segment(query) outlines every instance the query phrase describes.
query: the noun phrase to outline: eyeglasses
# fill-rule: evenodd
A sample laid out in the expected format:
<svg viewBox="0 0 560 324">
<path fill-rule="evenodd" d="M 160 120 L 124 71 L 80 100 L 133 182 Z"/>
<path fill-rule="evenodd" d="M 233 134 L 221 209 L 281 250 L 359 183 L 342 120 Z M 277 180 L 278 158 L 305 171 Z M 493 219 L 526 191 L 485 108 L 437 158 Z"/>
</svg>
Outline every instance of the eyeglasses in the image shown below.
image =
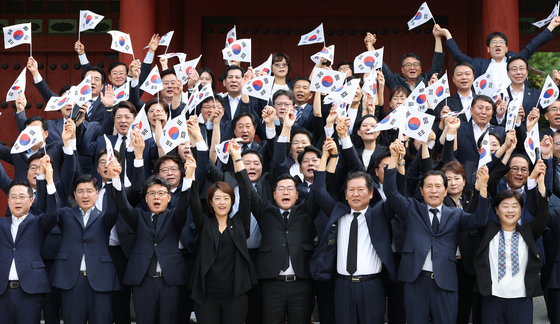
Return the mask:
<svg viewBox="0 0 560 324">
<path fill-rule="evenodd" d="M 505 43 L 505 40 L 494 40 L 490 42 L 490 45 L 505 45 L 506 41 Z"/>
<path fill-rule="evenodd" d="M 165 167 L 160 169 L 160 173 L 168 173 L 170 171 L 174 173 L 175 172 L 179 171 L 179 168 L 177 167 L 169 167 L 171 168 Z"/>
<path fill-rule="evenodd" d="M 277 191 L 280 193 L 282 193 L 287 190 L 289 193 L 293 193 L 295 191 L 295 187 L 291 186 L 286 187 L 282 186 L 280 186 L 276 188 L 276 192 Z"/>
<path fill-rule="evenodd" d="M 342 66 L 338 68 L 338 71 L 342 72 L 345 71 L 349 70 L 351 68 L 347 66 Z"/>
<path fill-rule="evenodd" d="M 512 167 L 511 170 L 513 173 L 517 173 L 521 172 L 521 174 L 528 174 L 529 171 L 528 168 L 525 167 L 521 168 L 514 166 L 516 167 Z"/>
<path fill-rule="evenodd" d="M 559 111 L 559 108 L 553 107 L 555 108 L 552 108 L 548 109 L 548 112 L 552 112 L 555 113 Z"/>
<path fill-rule="evenodd" d="M 553 144 L 558 148 L 560 148 L 560 141 L 556 142 Z"/>
<path fill-rule="evenodd" d="M 12 201 L 15 201 L 19 200 L 20 201 L 24 200 L 31 197 L 24 195 L 18 195 L 20 196 L 14 195 L 12 195 L 8 198 Z"/>
<path fill-rule="evenodd" d="M 528 69 L 525 67 L 512 67 L 514 68 L 510 68 L 510 71 L 514 73 L 520 72 L 524 72 Z"/>
<path fill-rule="evenodd" d="M 274 63 L 274 66 L 277 68 L 283 68 L 287 67 L 287 63 Z"/>
<path fill-rule="evenodd" d="M 29 167 L 29 170 L 32 172 L 37 172 L 35 171 L 39 170 L 40 167 L 35 165 L 33 165 Z"/>
<path fill-rule="evenodd" d="M 413 66 L 416 68 L 421 66 L 421 64 L 417 62 L 413 63 L 407 63 L 402 66 L 406 68 L 411 68 Z"/>
<path fill-rule="evenodd" d="M 274 105 L 278 107 L 284 107 L 289 108 L 293 106 L 293 104 L 292 103 L 284 102 L 275 102 Z"/>
<path fill-rule="evenodd" d="M 121 77 L 126 75 L 126 73 L 124 72 L 113 72 L 112 71 L 111 76 L 121 76 Z"/>
<path fill-rule="evenodd" d="M 162 190 L 160 191 L 151 191 L 147 192 L 147 196 L 151 198 L 154 198 L 156 195 L 156 193 L 158 197 L 163 198 L 168 195 L 168 191 Z"/>
<path fill-rule="evenodd" d="M 76 192 L 78 195 L 82 195 L 87 194 L 88 196 L 94 194 L 96 190 L 92 189 L 86 189 L 88 190 L 79 189 L 81 190 L 77 190 Z"/>
</svg>

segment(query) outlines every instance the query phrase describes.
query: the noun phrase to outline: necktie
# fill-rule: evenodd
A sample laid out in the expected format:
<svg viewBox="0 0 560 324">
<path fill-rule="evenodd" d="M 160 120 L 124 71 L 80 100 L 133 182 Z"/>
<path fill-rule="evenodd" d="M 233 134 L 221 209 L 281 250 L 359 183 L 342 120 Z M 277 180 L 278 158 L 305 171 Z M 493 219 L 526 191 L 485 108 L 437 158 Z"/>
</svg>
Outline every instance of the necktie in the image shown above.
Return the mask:
<svg viewBox="0 0 560 324">
<path fill-rule="evenodd" d="M 437 215 L 439 211 L 437 208 L 434 208 L 430 209 L 430 211 L 433 215 L 432 226 L 432 230 L 433 234 L 437 234 L 439 231 L 439 220 L 437 216 Z"/>
<path fill-rule="evenodd" d="M 242 147 L 242 152 L 246 150 L 248 147 L 248 145 L 247 144 L 243 144 Z"/>
<path fill-rule="evenodd" d="M 154 214 L 152 218 L 152 221 L 154 230 L 156 230 L 157 220 L 158 218 L 158 214 Z"/>
<path fill-rule="evenodd" d="M 126 142 L 127 136 L 122 136 L 122 140 L 119 148 L 120 160 L 123 170 L 120 175 L 121 180 L 124 186 L 124 176 L 126 172 L 126 164 L 125 160 L 126 148 Z"/>
<path fill-rule="evenodd" d="M 505 240 L 504 233 L 503 229 L 500 231 L 498 257 L 498 280 L 501 280 L 505 275 L 506 270 L 505 263 Z"/>
<path fill-rule="evenodd" d="M 287 240 L 286 238 L 285 250 L 284 259 L 283 257 L 282 271 L 286 271 L 289 267 L 289 250 Z M 287 227 L 288 220 L 288 217 L 289 213 L 290 212 L 286 211 L 282 213 L 282 215 L 284 218 Z"/>
<path fill-rule="evenodd" d="M 306 182 L 308 190 L 308 192 L 312 192 L 311 191 L 313 187 L 313 184 L 308 183 Z"/>
<path fill-rule="evenodd" d="M 157 269 L 157 256 L 155 252 L 156 251 L 154 251 L 148 270 L 148 275 L 151 276 L 152 276 L 156 273 Z M 159 214 L 155 214 L 152 216 L 152 220 L 154 231 L 155 231 L 157 223 L 158 215 Z"/>
<path fill-rule="evenodd" d="M 296 125 L 300 120 L 302 116 L 303 112 L 303 108 L 299 106 L 296 105 L 295 108 L 296 106 L 296 123 L 295 121 Z"/>
<path fill-rule="evenodd" d="M 88 121 L 91 117 L 93 112 L 93 108 L 94 100 L 92 99 L 91 98 L 88 102 L 87 115 Z"/>
<path fill-rule="evenodd" d="M 360 216 L 360 212 L 354 212 L 353 215 L 354 217 L 351 223 L 348 243 L 347 260 L 347 264 L 346 269 L 351 276 L 356 272 L 357 268 L 357 253 L 358 231 L 358 216 Z"/>
</svg>

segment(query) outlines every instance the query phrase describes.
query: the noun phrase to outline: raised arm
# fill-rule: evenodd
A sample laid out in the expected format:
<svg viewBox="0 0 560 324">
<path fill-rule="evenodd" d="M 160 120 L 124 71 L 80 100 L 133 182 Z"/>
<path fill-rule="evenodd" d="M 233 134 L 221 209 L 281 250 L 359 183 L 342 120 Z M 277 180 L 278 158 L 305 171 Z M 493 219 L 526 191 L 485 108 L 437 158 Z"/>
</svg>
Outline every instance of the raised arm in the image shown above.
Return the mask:
<svg viewBox="0 0 560 324">
<path fill-rule="evenodd" d="M 195 171 L 197 167 L 196 161 L 192 155 L 189 155 L 186 161 L 184 166 L 185 170 L 185 177 L 184 177 L 178 204 L 173 213 L 173 221 L 176 229 L 182 229 L 185 224 L 187 217 L 187 210 L 189 206 L 189 202 L 188 189 L 191 188 L 192 192 L 191 194 L 195 194 L 192 186 L 196 186 L 200 185 L 195 181 Z M 199 199 L 198 195 L 194 198 Z"/>
<path fill-rule="evenodd" d="M 51 231 L 57 223 L 57 219 L 60 206 L 59 205 L 59 201 L 53 179 L 53 170 L 52 166 L 49 162 L 45 162 L 43 166 L 46 170 L 46 181 L 47 185 L 46 188 L 48 193 L 45 213 L 41 220 L 41 227 L 45 238 Z"/>
<path fill-rule="evenodd" d="M 548 198 L 546 193 L 545 178 L 546 169 L 542 160 L 539 160 L 536 165 L 534 169 L 538 169 L 538 175 L 536 179 L 538 187 L 537 199 L 538 203 L 538 212 L 533 216 L 535 216 L 531 224 L 531 229 L 533 233 L 533 237 L 538 238 L 542 233 L 544 231 L 549 219 L 550 215 L 550 210 L 548 202 Z"/>
<path fill-rule="evenodd" d="M 113 194 L 115 198 L 107 199 L 107 209 L 116 209 L 122 216 L 125 221 L 132 229 L 136 229 L 138 222 L 138 216 L 137 212 L 130 204 L 127 199 L 126 194 L 122 187 L 125 185 L 121 183 L 119 176 L 122 171 L 123 171 L 121 165 L 117 161 L 113 161 L 108 167 L 108 173 L 109 179 L 112 179 L 112 186 L 115 190 L 111 192 L 107 190 L 105 194 Z M 110 202 L 113 205 L 109 205 Z"/>
<path fill-rule="evenodd" d="M 477 173 L 477 183 L 475 186 L 479 193 L 479 199 L 476 210 L 472 215 L 463 211 L 461 215 L 460 224 L 460 232 L 475 229 L 484 225 L 485 225 L 488 219 L 488 207 L 491 201 L 487 191 L 487 187 L 489 176 L 488 169 L 486 166 L 482 166 Z"/>
<path fill-rule="evenodd" d="M 408 215 L 408 210 L 411 204 L 399 191 L 397 187 L 397 171 L 396 169 L 399 158 L 400 152 L 403 150 L 399 147 L 403 145 L 399 140 L 395 140 L 390 147 L 391 156 L 389 164 L 385 171 L 384 186 L 384 190 L 386 194 L 387 200 L 395 212 L 395 213 L 399 215 L 404 222 Z"/>
</svg>

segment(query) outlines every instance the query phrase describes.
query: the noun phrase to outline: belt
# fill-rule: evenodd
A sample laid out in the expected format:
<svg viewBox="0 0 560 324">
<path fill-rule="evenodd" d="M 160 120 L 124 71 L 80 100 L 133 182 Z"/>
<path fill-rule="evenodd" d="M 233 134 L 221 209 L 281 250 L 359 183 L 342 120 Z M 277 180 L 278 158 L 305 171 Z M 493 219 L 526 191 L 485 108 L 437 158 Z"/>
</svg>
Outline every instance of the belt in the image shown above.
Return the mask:
<svg viewBox="0 0 560 324">
<path fill-rule="evenodd" d="M 87 270 L 82 270 L 84 271 L 80 271 L 79 274 L 85 276 L 87 276 Z"/>
<path fill-rule="evenodd" d="M 432 279 L 434 279 L 434 275 L 433 272 L 426 271 L 422 270 L 420 274 L 423 276 L 428 277 Z"/>
<path fill-rule="evenodd" d="M 277 276 L 275 279 L 280 281 L 293 282 L 297 280 L 297 277 L 294 275 L 287 275 L 283 276 Z"/>
<path fill-rule="evenodd" d="M 343 280 L 355 282 L 363 282 L 373 280 L 379 277 L 379 274 L 369 274 L 371 275 L 367 275 L 351 276 L 339 275 Z"/>
<path fill-rule="evenodd" d="M 18 288 L 22 287 L 20 286 L 20 282 L 18 281 L 9 281 L 8 287 L 13 289 Z"/>
<path fill-rule="evenodd" d="M 163 278 L 163 276 L 162 272 L 155 272 L 152 276 L 152 278 Z"/>
</svg>

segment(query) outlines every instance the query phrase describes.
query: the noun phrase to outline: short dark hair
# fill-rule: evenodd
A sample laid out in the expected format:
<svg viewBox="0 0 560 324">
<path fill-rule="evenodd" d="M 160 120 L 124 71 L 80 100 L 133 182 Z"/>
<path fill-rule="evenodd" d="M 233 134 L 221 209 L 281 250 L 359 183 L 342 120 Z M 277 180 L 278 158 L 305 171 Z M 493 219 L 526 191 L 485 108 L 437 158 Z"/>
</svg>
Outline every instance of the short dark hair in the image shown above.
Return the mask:
<svg viewBox="0 0 560 324">
<path fill-rule="evenodd" d="M 295 104 L 296 101 L 295 96 L 292 91 L 283 89 L 278 89 L 274 94 L 272 99 L 273 103 L 274 105 L 274 103 L 279 96 L 284 95 L 289 97 L 289 98 L 292 102 L 292 104 Z"/>
<path fill-rule="evenodd" d="M 444 188 L 447 188 L 448 183 L 447 182 L 447 178 L 443 172 L 438 170 L 432 170 L 425 172 L 421 178 L 420 183 L 420 187 L 423 188 L 425 179 L 430 176 L 441 176 L 443 180 L 444 186 Z"/>
<path fill-rule="evenodd" d="M 213 208 L 211 204 L 213 196 L 217 190 L 220 190 L 230 196 L 231 201 L 231 205 L 230 209 L 228 213 L 232 210 L 231 209 L 235 203 L 235 195 L 234 191 L 230 185 L 225 182 L 221 181 L 215 183 L 210 185 L 207 192 L 207 196 L 206 200 L 209 211 L 213 214 L 215 213 Z"/>
<path fill-rule="evenodd" d="M 73 86 L 71 85 L 67 85 L 63 87 L 62 87 L 59 92 L 58 95 L 61 96 L 66 92 Z"/>
<path fill-rule="evenodd" d="M 459 174 L 464 179 L 466 179 L 466 174 L 464 169 L 460 162 L 456 161 L 452 161 L 442 166 L 441 170 L 445 175 L 445 172 L 450 171 L 456 174 Z"/>
<path fill-rule="evenodd" d="M 477 148 L 480 149 L 482 145 L 482 142 L 486 133 L 488 133 L 489 136 L 493 136 L 496 137 L 501 146 L 502 144 L 502 140 L 500 136 L 496 133 L 494 132 L 490 132 L 490 130 L 487 130 L 483 132 L 477 141 Z"/>
<path fill-rule="evenodd" d="M 160 176 L 156 175 L 151 175 L 145 183 L 144 188 L 144 192 L 146 195 L 148 191 L 151 186 L 155 185 L 159 185 L 164 186 L 167 190 L 169 193 L 171 189 L 170 183 L 164 178 Z"/>
<path fill-rule="evenodd" d="M 451 74 L 453 77 L 455 71 L 457 67 L 464 66 L 465 66 L 471 69 L 474 76 L 475 70 L 474 72 L 474 67 L 469 63 L 464 61 L 460 61 L 460 62 L 455 63 L 452 68 Z"/>
<path fill-rule="evenodd" d="M 515 198 L 518 202 L 522 210 L 524 206 L 524 201 L 522 196 L 518 191 L 514 190 L 504 190 L 500 192 L 499 192 L 494 199 L 492 205 L 494 210 L 498 207 L 503 200 L 510 198 Z"/>
<path fill-rule="evenodd" d="M 164 101 L 162 99 L 158 100 L 158 98 L 152 98 L 145 103 L 144 108 L 145 113 L 147 114 L 151 106 L 155 104 L 159 104 L 163 109 L 168 116 L 169 116 L 169 105 Z"/>
<path fill-rule="evenodd" d="M 263 163 L 263 159 L 260 153 L 256 150 L 251 148 L 252 149 L 246 149 L 241 153 L 241 157 L 242 157 L 248 154 L 252 154 L 256 155 L 259 159 L 261 164 Z"/>
<path fill-rule="evenodd" d="M 103 155 L 107 153 L 107 151 L 106 147 L 97 152 L 97 163 L 99 166 L 99 161 Z M 113 150 L 113 153 L 115 157 L 117 160 L 117 162 L 121 163 L 121 158 L 120 154 L 117 150 Z"/>
<path fill-rule="evenodd" d="M 33 196 L 33 190 L 30 184 L 27 182 L 23 180 L 13 180 L 10 184 L 8 190 L 8 197 L 10 193 L 12 187 L 17 186 L 23 186 L 27 188 L 27 192 L 30 198 L 34 197 Z"/>
<path fill-rule="evenodd" d="M 48 132 L 49 126 L 48 120 L 39 115 L 35 115 L 30 117 L 25 121 L 23 126 L 25 128 L 35 121 L 41 121 L 43 130 Z"/>
<path fill-rule="evenodd" d="M 127 109 L 135 116 L 137 115 L 137 111 L 136 108 L 131 102 L 127 101 L 120 101 L 114 108 L 112 112 L 113 118 L 114 121 L 116 114 L 119 109 Z"/>
<path fill-rule="evenodd" d="M 95 189 L 98 190 L 99 186 L 97 179 L 90 174 L 85 174 L 78 176 L 74 181 L 73 186 L 74 184 L 74 190 L 76 190 L 76 188 L 79 184 L 84 183 L 92 183 Z"/>
<path fill-rule="evenodd" d="M 522 60 L 525 64 L 526 67 L 530 66 L 528 64 L 527 58 L 526 60 L 524 57 L 518 56 L 513 56 L 507 60 L 507 70 L 509 73 L 509 67 L 511 63 L 518 60 Z"/>
<path fill-rule="evenodd" d="M 493 100 L 489 96 L 483 95 L 477 95 L 472 99 L 471 106 L 471 107 L 475 105 L 477 101 L 481 100 L 492 105 L 492 111 L 495 111 L 495 104 Z"/>
<path fill-rule="evenodd" d="M 381 161 L 386 158 L 391 157 L 391 153 L 390 150 L 385 150 L 383 153 L 378 156 L 374 162 L 374 169 L 378 169 L 381 164 Z"/>
<path fill-rule="evenodd" d="M 529 159 L 526 155 L 518 153 L 513 153 L 515 154 L 512 154 L 508 162 L 508 166 L 510 165 L 514 158 L 518 158 L 516 157 L 522 158 L 527 162 L 528 166 L 531 166 L 531 163 Z"/>
<path fill-rule="evenodd" d="M 245 73 L 245 70 L 239 66 L 237 65 L 229 65 L 226 69 L 223 76 L 224 81 L 227 77 L 229 72 L 233 70 L 239 70 L 241 72 L 241 76 L 243 77 Z"/>
<path fill-rule="evenodd" d="M 310 131 L 306 129 L 301 127 L 296 127 L 298 128 L 292 129 L 290 138 L 290 142 L 292 142 L 293 138 L 297 135 L 299 134 L 303 134 L 307 136 L 309 138 L 310 144 L 310 146 L 313 141 L 313 135 Z"/>
<path fill-rule="evenodd" d="M 273 53 L 272 56 L 272 61 L 273 65 L 275 62 L 281 62 L 282 60 L 286 60 L 286 65 L 287 63 L 288 70 L 287 74 L 289 74 L 291 70 L 290 59 L 288 55 L 284 53 Z M 272 75 L 273 75 L 272 71 L 271 74 Z"/>
<path fill-rule="evenodd" d="M 223 97 L 219 96 L 215 96 L 213 97 L 208 97 L 203 100 L 200 104 L 199 104 L 201 108 L 203 104 L 204 104 L 211 101 L 215 101 L 217 105 L 218 101 L 221 105 L 223 108 L 225 105 L 225 101 Z"/>
<path fill-rule="evenodd" d="M 154 172 L 157 174 L 159 174 L 161 164 L 167 161 L 172 161 L 176 163 L 180 170 L 183 163 L 179 157 L 175 155 L 171 155 L 169 154 L 167 155 L 161 156 L 156 162 L 154 168 Z"/>
<path fill-rule="evenodd" d="M 396 86 L 392 88 L 390 92 L 390 96 L 389 100 L 390 100 L 397 94 L 403 92 L 407 98 L 409 95 L 409 90 L 402 86 Z"/>
<path fill-rule="evenodd" d="M 284 173 L 280 175 L 275 179 L 273 191 L 274 193 L 276 190 L 276 186 L 277 188 L 278 182 L 279 182 L 283 180 L 287 180 L 288 179 L 294 182 L 294 187 L 297 184 L 295 180 L 290 174 Z"/>
<path fill-rule="evenodd" d="M 366 187 L 368 188 L 368 192 L 370 192 L 374 188 L 373 184 L 373 180 L 370 174 L 367 173 L 362 171 L 354 171 L 348 175 L 346 179 L 345 188 L 349 187 L 348 186 L 349 181 L 360 178 L 363 178 L 366 182 Z"/>
<path fill-rule="evenodd" d="M 489 48 L 490 44 L 490 42 L 495 38 L 502 38 L 505 42 L 507 47 L 508 43 L 508 40 L 506 35 L 500 32 L 496 32 L 498 31 L 494 32 L 493 32 L 488 35 L 486 40 L 486 44 Z"/>
<path fill-rule="evenodd" d="M 297 159 L 299 164 L 301 165 L 304 155 L 309 152 L 312 152 L 316 154 L 318 158 L 322 158 L 322 154 L 321 150 L 320 150 L 315 147 L 311 145 L 304 147 L 304 150 L 299 153 Z"/>
<path fill-rule="evenodd" d="M 125 63 L 121 62 L 111 62 L 109 65 L 108 69 L 108 73 L 111 74 L 111 71 L 115 68 L 119 66 L 125 66 L 127 75 L 129 71 L 128 68 L 128 67 Z"/>
<path fill-rule="evenodd" d="M 27 160 L 27 169 L 28 171 L 31 166 L 31 163 L 36 160 L 39 159 L 44 158 L 42 157 L 46 154 L 42 151 L 38 151 L 30 156 Z M 51 158 L 51 160 L 51 165 L 53 162 Z"/>
<path fill-rule="evenodd" d="M 422 61 L 420 56 L 418 54 L 414 53 L 405 53 L 401 58 L 401 66 L 404 66 L 404 61 L 408 58 L 413 58 L 419 61 L 420 65 L 422 65 Z"/>
<path fill-rule="evenodd" d="M 311 82 L 309 78 L 305 77 L 297 76 L 299 77 L 294 78 L 293 83 L 294 87 L 296 82 L 297 83 L 299 81 L 305 81 L 309 83 L 310 85 L 311 83 Z"/>
<path fill-rule="evenodd" d="M 353 134 L 357 133 L 357 132 L 360 128 L 363 122 L 368 118 L 373 118 L 378 124 L 379 120 L 373 115 L 371 114 L 367 114 L 363 116 L 358 116 L 353 128 L 352 133 Z"/>
<path fill-rule="evenodd" d="M 173 75 L 176 77 L 178 76 L 176 74 L 174 70 L 175 69 L 169 68 L 165 70 L 164 70 L 160 73 L 160 77 L 162 80 L 164 76 L 172 74 Z"/>
<path fill-rule="evenodd" d="M 248 117 L 250 118 L 253 125 L 255 128 L 257 125 L 257 120 L 255 116 L 249 112 L 240 112 L 232 121 L 232 128 L 236 129 L 235 128 L 236 125 L 239 120 L 244 117 Z"/>
<path fill-rule="evenodd" d="M 106 79 L 106 75 L 104 71 L 100 68 L 97 66 L 92 65 L 86 69 L 83 73 L 82 76 L 82 80 L 85 79 L 87 73 L 91 71 L 100 73 L 101 75 L 102 80 L 102 84 L 104 84 Z"/>
<path fill-rule="evenodd" d="M 215 90 L 215 78 L 213 72 L 208 68 L 201 68 L 198 72 L 199 76 L 200 76 L 205 72 L 209 74 L 211 78 L 212 82 L 212 87 L 211 85 L 212 90 Z"/>
<path fill-rule="evenodd" d="M 338 64 L 336 68 L 337 71 L 341 66 L 345 65 L 348 65 L 353 74 L 354 69 L 353 68 L 353 62 L 352 62 L 348 60 L 344 60 L 339 63 Z"/>
</svg>

